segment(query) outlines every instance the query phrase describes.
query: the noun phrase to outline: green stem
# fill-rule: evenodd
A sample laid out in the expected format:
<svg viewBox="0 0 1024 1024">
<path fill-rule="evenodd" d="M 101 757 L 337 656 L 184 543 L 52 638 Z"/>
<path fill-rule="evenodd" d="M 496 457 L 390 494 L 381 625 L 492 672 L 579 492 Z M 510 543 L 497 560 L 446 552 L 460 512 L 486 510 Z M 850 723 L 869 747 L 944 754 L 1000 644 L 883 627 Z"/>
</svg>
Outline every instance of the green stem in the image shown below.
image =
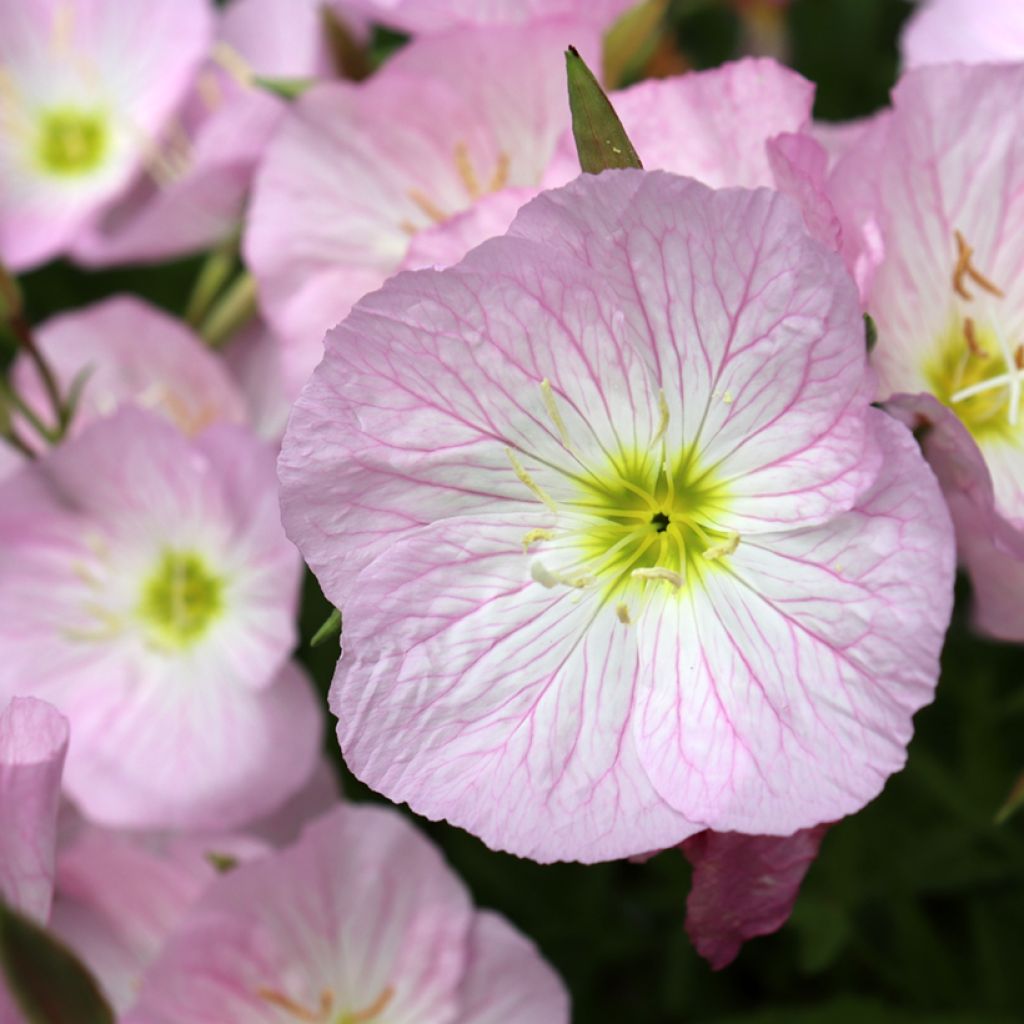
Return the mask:
<svg viewBox="0 0 1024 1024">
<path fill-rule="evenodd" d="M 9 330 L 20 347 L 24 350 L 35 367 L 43 384 L 56 421 L 62 431 L 66 421 L 66 412 L 55 375 L 39 348 L 27 320 L 20 313 L 11 317 L 7 323 Z"/>
<path fill-rule="evenodd" d="M 17 411 L 47 444 L 55 444 L 60 438 L 62 430 L 48 427 L 31 407 L 11 386 L 6 379 L 0 377 L 0 395 L 9 407 Z"/>
<path fill-rule="evenodd" d="M 200 270 L 186 307 L 185 318 L 192 326 L 198 327 L 210 310 L 218 294 L 226 284 L 235 268 L 238 258 L 238 235 L 234 234 L 209 253 Z"/>
<path fill-rule="evenodd" d="M 232 283 L 221 297 L 213 306 L 202 322 L 199 332 L 210 347 L 219 348 L 232 336 L 252 319 L 258 312 L 256 283 L 250 274 L 243 272 Z"/>
</svg>

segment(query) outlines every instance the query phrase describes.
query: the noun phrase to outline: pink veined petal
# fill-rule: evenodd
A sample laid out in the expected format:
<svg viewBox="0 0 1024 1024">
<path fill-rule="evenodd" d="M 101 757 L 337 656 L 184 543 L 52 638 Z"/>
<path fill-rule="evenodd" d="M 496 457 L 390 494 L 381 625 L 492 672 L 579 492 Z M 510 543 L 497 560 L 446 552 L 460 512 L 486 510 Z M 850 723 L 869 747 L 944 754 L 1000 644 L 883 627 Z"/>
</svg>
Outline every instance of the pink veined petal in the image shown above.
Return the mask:
<svg viewBox="0 0 1024 1024">
<path fill-rule="evenodd" d="M 432 846 L 393 810 L 344 804 L 311 825 L 293 847 L 240 867 L 216 880 L 179 929 L 147 976 L 135 1011 L 127 1016 L 125 1024 L 276 1024 L 283 1018 L 274 994 L 315 1012 L 328 991 L 334 1014 L 356 1013 L 372 1006 L 391 989 L 385 1005 L 388 1021 L 455 1020 L 459 982 L 466 968 L 472 909 L 465 890 Z"/>
<path fill-rule="evenodd" d="M 68 745 L 69 733 L 67 720 L 49 704 L 29 697 L 15 697 L 0 713 L 0 899 L 44 924 L 49 916 L 53 888 L 57 814 L 62 770 Z"/>
<path fill-rule="evenodd" d="M 246 261 L 259 283 L 262 308 L 285 345 L 285 369 L 290 385 L 297 387 L 313 369 L 322 353 L 322 334 L 342 320 L 359 297 L 379 287 L 401 265 L 413 235 L 470 207 L 476 199 L 503 187 L 534 187 L 569 116 L 564 97 L 563 53 L 568 22 L 554 21 L 524 28 L 468 29 L 413 42 L 385 65 L 381 72 L 359 86 L 343 83 L 315 87 L 293 104 L 256 177 L 244 243 Z M 466 92 L 466 80 L 478 85 Z"/>
<path fill-rule="evenodd" d="M 936 482 L 907 430 L 886 415 L 875 411 L 872 418 L 887 457 L 877 479 L 853 509 L 824 526 L 741 540 L 726 570 L 704 574 L 702 591 L 685 600 L 666 594 L 648 607 L 636 625 L 642 668 L 636 731 L 641 760 L 659 792 L 676 810 L 714 830 L 779 835 L 836 819 L 863 807 L 904 763 L 915 711 L 932 700 L 943 637 L 951 614 L 954 559 L 951 525 Z"/>
<path fill-rule="evenodd" d="M 456 1024 L 568 1024 L 570 1014 L 568 994 L 559 978 L 543 960 L 534 945 L 497 914 L 482 911 L 475 916 L 469 942 L 469 960 L 461 991 L 461 1004 Z"/>
<path fill-rule="evenodd" d="M 686 840 L 680 848 L 693 867 L 691 888 L 687 901 L 686 931 L 697 950 L 715 970 L 721 970 L 733 961 L 746 940 L 776 932 L 789 918 L 805 875 L 817 855 L 828 825 L 821 825 L 787 836 L 744 835 L 740 833 L 704 831 Z"/>
<path fill-rule="evenodd" d="M 838 259 L 809 237 L 801 215 L 789 201 L 765 190 L 711 192 L 697 183 L 656 172 L 605 172 L 597 186 L 583 178 L 564 188 L 543 194 L 521 211 L 509 235 L 547 244 L 601 269 L 606 300 L 623 310 L 622 334 L 646 359 L 669 404 L 668 440 L 696 449 L 702 464 L 738 499 L 722 517 L 722 526 L 744 534 L 821 521 L 850 506 L 878 472 L 879 452 L 865 421 L 866 403 L 876 386 L 865 364 L 862 320 L 856 293 Z"/>
<path fill-rule="evenodd" d="M 767 142 L 768 157 L 777 189 L 794 200 L 800 208 L 809 234 L 833 251 L 841 251 L 842 230 L 827 193 L 827 173 L 829 157 L 825 149 L 810 134 L 782 133 Z"/>
<path fill-rule="evenodd" d="M 66 791 L 96 820 L 112 826 L 157 827 L 227 830 L 270 813 L 304 785 L 314 769 L 323 720 L 311 685 L 298 668 L 288 664 L 269 687 L 256 692 L 221 679 L 199 687 L 195 678 L 180 679 L 176 684 L 132 685 L 114 677 L 104 688 L 92 686 L 62 701 L 75 725 L 76 746 L 65 773 Z"/>
<path fill-rule="evenodd" d="M 120 1014 L 135 1002 L 144 971 L 188 909 L 216 874 L 212 864 L 196 847 L 182 852 L 152 849 L 140 838 L 87 826 L 59 853 L 56 892 L 50 923 L 51 931 L 72 948 L 94 974 L 114 1009 Z"/>
<path fill-rule="evenodd" d="M 982 4 L 967 0 L 923 0 L 904 28 L 901 43 L 904 67 L 960 61 L 975 63 L 999 61 L 1017 62 L 1024 59 L 1024 8 L 1014 0 L 987 0 Z"/>
<path fill-rule="evenodd" d="M 634 633 L 595 592 L 579 600 L 570 588 L 549 590 L 532 581 L 522 547 L 523 534 L 544 522 L 540 516 L 458 517 L 415 532 L 399 541 L 360 575 L 359 600 L 345 611 L 346 646 L 329 697 L 346 763 L 367 784 L 424 815 L 467 828 L 491 846 L 544 862 L 569 858 L 590 862 L 673 845 L 698 828 L 670 809 L 645 778 L 632 732 L 633 707 L 642 688 Z"/>
<path fill-rule="evenodd" d="M 246 416 L 240 394 L 223 366 L 196 335 L 175 318 L 130 296 L 116 296 L 85 308 L 51 318 L 36 329 L 36 339 L 65 394 L 80 373 L 88 373 L 72 426 L 77 435 L 86 424 L 115 411 L 123 404 L 134 404 L 158 413 L 189 434 L 198 433 L 215 421 L 242 422 Z M 14 383 L 20 393 L 44 419 L 52 415 L 43 385 L 31 361 L 22 355 L 14 367 Z"/>
<path fill-rule="evenodd" d="M 941 405 L 930 395 L 896 395 L 886 403 L 888 409 L 919 433 L 923 451 L 936 473 L 954 521 L 960 562 L 971 576 L 974 606 L 973 613 L 974 624 L 981 631 L 996 638 L 1016 642 L 1024 641 L 1024 604 L 1020 601 L 1024 590 L 1024 529 L 1021 524 L 1008 521 L 997 509 L 992 479 L 984 456 L 967 430 L 949 409 Z"/>
<path fill-rule="evenodd" d="M 756 187 L 774 184 L 765 143 L 779 133 L 800 131 L 809 121 L 815 86 L 796 73 L 769 59 L 746 58 L 711 70 L 693 72 L 663 80 L 649 80 L 611 94 L 612 102 L 646 169 L 663 170 L 695 178 L 714 188 L 733 186 Z M 561 185 L 579 175 L 579 162 L 571 132 L 567 131 L 560 139 L 556 153 L 543 177 L 546 188 Z"/>
</svg>

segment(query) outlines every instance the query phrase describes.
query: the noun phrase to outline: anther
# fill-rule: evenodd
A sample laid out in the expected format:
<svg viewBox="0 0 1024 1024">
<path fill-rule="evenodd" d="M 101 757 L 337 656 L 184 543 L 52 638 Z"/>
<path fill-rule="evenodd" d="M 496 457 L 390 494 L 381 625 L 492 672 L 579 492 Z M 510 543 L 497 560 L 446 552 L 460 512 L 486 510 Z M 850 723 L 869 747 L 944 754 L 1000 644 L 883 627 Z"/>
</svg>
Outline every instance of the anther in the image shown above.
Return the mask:
<svg viewBox="0 0 1024 1024">
<path fill-rule="evenodd" d="M 734 398 L 730 390 L 726 390 L 722 396 L 722 402 L 727 405 L 732 405 Z"/>
<path fill-rule="evenodd" d="M 488 184 L 488 192 L 496 192 L 506 187 L 508 183 L 510 164 L 510 160 L 508 154 L 503 151 L 499 153 L 497 163 L 491 179 Z"/>
<path fill-rule="evenodd" d="M 627 605 L 624 603 L 619 603 L 616 608 L 616 613 L 620 622 L 626 625 L 631 624 L 631 617 Z"/>
<path fill-rule="evenodd" d="M 456 168 L 468 194 L 473 201 L 479 199 L 482 193 L 470 156 L 468 147 L 465 142 L 461 141 L 454 146 L 454 159 Z"/>
<path fill-rule="evenodd" d="M 555 534 L 551 530 L 540 528 L 531 530 L 525 534 L 522 540 L 523 552 L 527 552 L 532 545 L 538 541 L 554 539 Z"/>
<path fill-rule="evenodd" d="M 231 46 L 223 42 L 219 42 L 214 45 L 211 53 L 212 59 L 233 77 L 242 88 L 252 88 L 254 84 L 254 73 L 252 68 L 241 54 Z"/>
<path fill-rule="evenodd" d="M 371 1005 L 360 1011 L 346 1015 L 341 1019 L 347 1024 L 363 1024 L 374 1019 L 384 1010 L 393 997 L 394 989 L 389 985 Z"/>
<path fill-rule="evenodd" d="M 439 224 L 444 222 L 448 219 L 448 215 L 442 210 L 421 190 L 417 188 L 413 188 L 408 191 L 408 196 L 419 208 L 422 212 L 434 222 Z"/>
<path fill-rule="evenodd" d="M 567 429 L 556 403 L 553 391 L 549 380 L 545 378 L 541 381 L 540 388 L 545 407 L 559 434 L 563 447 L 571 448 Z"/>
<path fill-rule="evenodd" d="M 632 569 L 631 576 L 639 579 L 663 581 L 670 584 L 677 590 L 682 588 L 685 582 L 684 578 L 680 573 L 661 567 L 656 567 L 652 568 Z"/>
<path fill-rule="evenodd" d="M 973 299 L 973 295 L 967 290 L 964 280 L 965 276 L 970 278 L 974 283 L 984 290 L 998 297 L 1003 297 L 1004 293 L 997 285 L 984 275 L 973 265 L 972 260 L 974 251 L 966 242 L 961 232 L 957 230 L 954 235 L 957 247 L 957 258 L 952 277 L 954 291 L 963 298 L 969 301 Z"/>
<path fill-rule="evenodd" d="M 988 352 L 978 341 L 975 328 L 974 320 L 969 317 L 965 317 L 963 323 L 963 332 L 968 348 L 972 355 L 982 359 L 988 358 Z"/>
<path fill-rule="evenodd" d="M 670 412 L 663 389 L 659 389 L 658 396 L 659 418 L 659 426 L 652 440 L 652 446 L 660 442 L 666 433 L 670 419 Z"/>
<path fill-rule="evenodd" d="M 732 533 L 723 541 L 717 544 L 712 545 L 703 552 L 703 556 L 706 560 L 713 561 L 725 556 L 733 554 L 736 550 L 740 541 L 740 537 L 738 533 Z"/>
<path fill-rule="evenodd" d="M 557 511 L 557 505 L 533 479 L 523 466 L 511 448 L 505 447 L 506 454 L 518 479 L 544 504 L 552 511 Z"/>
<path fill-rule="evenodd" d="M 1024 370 L 1024 344 L 1019 344 L 1014 353 L 1014 361 L 1015 367 L 1019 370 Z"/>
</svg>

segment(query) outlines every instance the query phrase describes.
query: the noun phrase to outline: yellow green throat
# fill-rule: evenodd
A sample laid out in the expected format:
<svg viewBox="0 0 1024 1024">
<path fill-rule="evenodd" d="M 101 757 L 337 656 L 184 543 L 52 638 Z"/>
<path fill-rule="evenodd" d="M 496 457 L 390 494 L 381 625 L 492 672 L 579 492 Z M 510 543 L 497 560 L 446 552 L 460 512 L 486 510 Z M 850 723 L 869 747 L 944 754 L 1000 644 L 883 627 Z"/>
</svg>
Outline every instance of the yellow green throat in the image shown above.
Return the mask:
<svg viewBox="0 0 1024 1024">
<path fill-rule="evenodd" d="M 102 165 L 109 151 L 110 137 L 108 118 L 102 113 L 66 107 L 49 110 L 43 114 L 40 122 L 36 154 L 39 165 L 48 174 L 59 177 L 71 177 L 88 175 Z"/>
<path fill-rule="evenodd" d="M 167 551 L 163 555 L 157 568 L 144 584 L 138 614 L 150 639 L 156 646 L 169 650 L 182 650 L 199 641 L 224 610 L 224 580 L 210 570 L 204 560 L 195 552 Z"/>
</svg>

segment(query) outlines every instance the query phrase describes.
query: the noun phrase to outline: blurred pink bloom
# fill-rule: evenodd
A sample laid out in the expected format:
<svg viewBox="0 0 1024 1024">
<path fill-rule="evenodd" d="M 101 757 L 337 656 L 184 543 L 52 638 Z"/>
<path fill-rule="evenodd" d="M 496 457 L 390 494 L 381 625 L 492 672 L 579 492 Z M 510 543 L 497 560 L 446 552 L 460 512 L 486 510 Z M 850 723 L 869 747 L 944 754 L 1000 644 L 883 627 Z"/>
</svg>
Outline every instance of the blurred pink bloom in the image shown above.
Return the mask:
<svg viewBox="0 0 1024 1024">
<path fill-rule="evenodd" d="M 278 444 L 282 437 L 292 404 L 298 392 L 298 387 L 288 392 L 283 374 L 281 345 L 274 332 L 258 317 L 233 337 L 223 353 L 224 364 L 242 395 L 249 425 L 263 439 Z"/>
<path fill-rule="evenodd" d="M 298 842 L 282 852 L 241 866 L 215 881 L 191 911 L 145 979 L 138 1003 L 124 1024 L 272 1024 L 287 1019 L 338 1021 L 415 1021 L 427 1024 L 550 1024 L 568 1021 L 568 1001 L 560 982 L 529 942 L 497 915 L 475 911 L 464 888 L 433 847 L 396 812 L 378 807 L 340 806 L 307 828 Z"/>
<path fill-rule="evenodd" d="M 865 307 L 875 320 L 880 338 L 872 359 L 880 377 L 880 397 L 932 393 L 939 401 L 916 409 L 914 426 L 935 426 L 941 434 L 929 448 L 957 521 L 961 559 L 972 574 L 978 628 L 1005 639 L 1024 640 L 1024 283 L 1020 273 L 1024 252 L 1024 66 L 952 65 L 910 71 L 893 92 L 893 112 L 876 120 L 838 164 L 829 181 L 833 201 L 843 220 L 845 256 L 860 281 Z M 970 512 L 956 497 L 956 491 L 969 491 Z M 965 430 L 943 422 L 956 416 Z M 946 458 L 956 464 L 941 468 L 937 460 Z"/>
<path fill-rule="evenodd" d="M 305 678 L 284 662 L 295 641 L 295 616 L 300 564 L 281 529 L 274 483 L 272 451 L 238 428 L 218 424 L 190 441 L 159 418 L 132 408 L 100 421 L 5 482 L 0 497 L 0 616 L 6 627 L 0 651 L 0 696 L 27 693 L 47 698 L 69 718 L 75 735 L 64 776 L 68 791 L 88 815 L 107 824 L 155 827 L 229 828 L 271 810 L 303 784 L 313 768 L 321 725 L 316 700 Z"/>
<path fill-rule="evenodd" d="M 179 320 L 131 296 L 116 296 L 85 308 L 53 317 L 35 329 L 36 340 L 65 394 L 81 371 L 89 371 L 72 426 L 75 432 L 129 403 L 159 414 L 190 436 L 217 422 L 242 423 L 247 417 L 242 397 L 223 364 L 195 334 Z M 44 419 L 53 419 L 43 386 L 33 363 L 23 355 L 14 366 L 13 381 L 19 392 Z"/>
<path fill-rule="evenodd" d="M 216 244 L 239 230 L 244 204 L 253 173 L 286 108 L 286 103 L 254 83 L 253 75 L 285 79 L 309 79 L 331 74 L 320 0 L 233 0 L 223 11 L 213 52 L 195 79 L 191 92 L 157 147 L 147 175 L 139 177 L 131 189 L 77 242 L 73 253 L 79 261 L 92 265 L 167 259 Z"/>
<path fill-rule="evenodd" d="M 458 27 L 512 25 L 522 25 L 555 16 L 569 16 L 586 21 L 601 29 L 609 27 L 620 14 L 637 4 L 640 0 L 346 0 L 347 9 L 359 12 L 374 21 L 404 32 L 428 34 L 447 31 Z M 563 42 L 563 47 L 573 40 L 568 39 Z"/>
<path fill-rule="evenodd" d="M 823 824 L 785 836 L 766 836 L 704 831 L 686 840 L 680 848 L 693 866 L 692 884 L 687 903 L 686 930 L 698 952 L 718 971 L 735 959 L 743 943 L 751 938 L 774 933 L 789 918 L 803 880 L 819 849 L 828 825 Z"/>
<path fill-rule="evenodd" d="M 1016 0 L 923 0 L 903 31 L 902 42 L 903 63 L 907 67 L 956 61 L 972 62 L 1024 61 L 1024 5 Z"/>
<path fill-rule="evenodd" d="M 834 248 L 838 246 L 838 225 L 824 191 L 824 169 L 828 158 L 819 144 L 807 134 L 814 95 L 814 85 L 771 59 L 744 59 L 713 69 L 655 81 L 646 81 L 609 96 L 647 170 L 658 169 L 693 177 L 713 187 L 765 185 L 778 188 L 799 201 L 811 233 Z M 477 244 L 507 231 L 520 207 L 539 189 L 506 189 L 480 200 L 469 210 L 414 236 L 402 269 L 452 266 Z M 565 129 L 542 179 L 545 188 L 561 186 L 579 175 L 579 160 L 571 129 Z"/>
<path fill-rule="evenodd" d="M 344 612 L 345 650 L 330 696 L 346 761 L 365 782 L 419 812 L 467 828 L 490 845 L 542 860 L 603 860 L 671 846 L 703 828 L 782 835 L 858 810 L 903 763 L 913 712 L 932 697 L 951 601 L 952 537 L 942 497 L 908 432 L 868 404 L 876 385 L 865 364 L 860 304 L 838 258 L 810 239 L 793 204 L 767 191 L 719 191 L 663 173 L 609 172 L 542 195 L 521 212 L 507 237 L 486 242 L 452 270 L 401 275 L 361 303 L 328 340 L 327 355 L 294 409 L 279 464 L 284 520 L 331 601 Z"/>
<path fill-rule="evenodd" d="M 463 30 L 412 42 L 365 83 L 322 84 L 303 95 L 292 106 L 257 175 L 244 244 L 247 263 L 259 282 L 261 303 L 269 321 L 283 341 L 286 388 L 295 394 L 321 356 L 323 333 L 341 320 L 359 297 L 379 287 L 404 261 L 414 236 L 505 187 L 537 186 L 560 134 L 569 123 L 563 50 L 572 39 L 588 55 L 597 49 L 596 34 L 564 19 L 520 29 Z"/>
<path fill-rule="evenodd" d="M 0 709 L 0 899 L 42 923 L 48 919 L 53 894 L 54 856 L 61 775 L 68 744 L 68 722 L 50 704 L 31 698 L 15 698 Z"/>
<path fill-rule="evenodd" d="M 155 154 L 154 144 L 183 95 L 209 45 L 211 18 L 207 0 L 155 0 L 127 5 L 117 0 L 0 0 L 0 181 L 0 260 L 14 270 L 29 268 L 69 249 L 87 226 Z"/>
</svg>

